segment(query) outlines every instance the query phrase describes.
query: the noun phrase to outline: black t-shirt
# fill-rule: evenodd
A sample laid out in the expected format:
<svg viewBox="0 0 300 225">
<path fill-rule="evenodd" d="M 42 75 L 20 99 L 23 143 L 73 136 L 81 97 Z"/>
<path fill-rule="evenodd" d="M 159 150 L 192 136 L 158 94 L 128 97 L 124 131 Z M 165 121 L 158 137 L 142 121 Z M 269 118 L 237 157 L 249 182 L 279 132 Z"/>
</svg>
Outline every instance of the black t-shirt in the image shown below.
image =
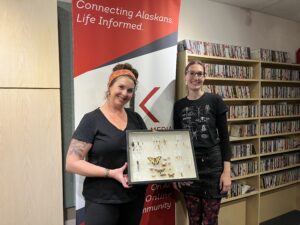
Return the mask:
<svg viewBox="0 0 300 225">
<path fill-rule="evenodd" d="M 183 194 L 189 194 L 203 197 L 204 198 L 221 198 L 227 195 L 226 194 L 222 194 L 219 187 L 220 177 L 223 171 L 223 161 L 230 161 L 231 153 L 230 149 L 226 115 L 227 107 L 221 97 L 217 95 L 209 93 L 205 93 L 198 99 L 194 100 L 190 100 L 186 98 L 177 101 L 174 106 L 174 114 L 173 116 L 175 129 L 188 129 L 191 131 L 197 164 L 199 179 L 198 181 L 194 181 L 191 186 L 182 187 Z"/>
<path fill-rule="evenodd" d="M 207 149 L 220 144 L 221 149 L 223 158 L 223 161 L 229 161 L 231 156 L 228 133 L 226 114 L 228 110 L 226 105 L 220 96 L 213 94 L 209 93 L 205 93 L 198 99 L 194 100 L 190 100 L 185 97 L 177 101 L 174 106 L 174 113 L 173 117 L 175 129 L 189 129 L 191 132 L 193 143 L 196 153 L 198 149 Z"/>
<path fill-rule="evenodd" d="M 99 108 L 89 113 L 85 114 L 73 135 L 73 138 L 82 141 L 93 144 L 88 154 L 86 160 L 93 164 L 110 169 L 114 169 L 123 166 L 126 161 L 127 163 L 126 137 L 126 130 L 135 130 L 146 129 L 146 125 L 138 113 L 126 109 L 128 120 L 128 122 L 125 130 L 121 130 L 114 126 L 104 115 Z M 98 203 L 121 203 L 128 202 L 136 198 L 137 196 L 145 193 L 146 186 L 144 185 L 137 186 L 127 189 L 123 188 L 122 184 L 115 180 L 110 178 L 96 177 L 86 177 L 83 186 L 83 196 L 88 200 Z"/>
</svg>

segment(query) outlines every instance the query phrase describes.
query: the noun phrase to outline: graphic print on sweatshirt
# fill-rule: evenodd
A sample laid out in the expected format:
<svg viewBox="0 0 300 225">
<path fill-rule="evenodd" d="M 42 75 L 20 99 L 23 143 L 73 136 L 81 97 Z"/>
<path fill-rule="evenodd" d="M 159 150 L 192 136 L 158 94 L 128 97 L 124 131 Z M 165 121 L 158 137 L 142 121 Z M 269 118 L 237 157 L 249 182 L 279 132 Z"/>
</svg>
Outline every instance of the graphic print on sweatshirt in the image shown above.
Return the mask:
<svg viewBox="0 0 300 225">
<path fill-rule="evenodd" d="M 185 107 L 182 111 L 182 127 L 185 129 L 189 129 L 191 132 L 193 140 L 208 139 L 209 137 L 208 125 L 210 118 L 210 113 L 211 109 L 209 104 L 205 105 L 195 106 L 191 106 Z"/>
</svg>

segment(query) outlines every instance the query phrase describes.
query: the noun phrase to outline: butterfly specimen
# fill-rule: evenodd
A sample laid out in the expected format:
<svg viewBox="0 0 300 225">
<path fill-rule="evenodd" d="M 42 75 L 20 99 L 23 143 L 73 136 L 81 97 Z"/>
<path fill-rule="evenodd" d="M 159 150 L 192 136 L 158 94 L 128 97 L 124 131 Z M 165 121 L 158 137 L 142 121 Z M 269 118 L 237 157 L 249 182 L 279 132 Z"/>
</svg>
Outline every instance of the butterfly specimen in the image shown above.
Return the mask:
<svg viewBox="0 0 300 225">
<path fill-rule="evenodd" d="M 154 165 L 158 165 L 160 161 L 161 157 L 162 156 L 159 156 L 155 157 L 147 157 L 150 163 Z"/>
<path fill-rule="evenodd" d="M 172 178 L 173 176 L 174 178 L 174 174 L 176 173 L 168 173 L 168 176 Z"/>
<path fill-rule="evenodd" d="M 161 174 L 162 173 L 165 171 L 165 168 L 161 168 L 163 169 L 155 169 L 155 171 Z"/>
</svg>

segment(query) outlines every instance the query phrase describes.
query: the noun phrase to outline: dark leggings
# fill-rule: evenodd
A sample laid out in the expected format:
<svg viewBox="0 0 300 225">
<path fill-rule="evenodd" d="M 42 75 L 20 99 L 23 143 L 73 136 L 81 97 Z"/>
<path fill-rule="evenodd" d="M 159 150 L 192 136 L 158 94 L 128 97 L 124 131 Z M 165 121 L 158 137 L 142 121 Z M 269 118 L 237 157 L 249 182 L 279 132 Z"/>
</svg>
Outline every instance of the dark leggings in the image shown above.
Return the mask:
<svg viewBox="0 0 300 225">
<path fill-rule="evenodd" d="M 128 203 L 118 204 L 99 204 L 88 201 L 86 201 L 85 208 L 85 225 L 139 225 L 142 214 L 144 201 L 144 195 L 143 198 L 139 198 L 132 201 Z"/>
<path fill-rule="evenodd" d="M 188 210 L 189 221 L 189 225 L 218 225 L 218 216 L 220 207 L 221 199 L 207 199 L 196 196 L 189 195 L 185 195 L 184 197 L 187 210 Z"/>
</svg>

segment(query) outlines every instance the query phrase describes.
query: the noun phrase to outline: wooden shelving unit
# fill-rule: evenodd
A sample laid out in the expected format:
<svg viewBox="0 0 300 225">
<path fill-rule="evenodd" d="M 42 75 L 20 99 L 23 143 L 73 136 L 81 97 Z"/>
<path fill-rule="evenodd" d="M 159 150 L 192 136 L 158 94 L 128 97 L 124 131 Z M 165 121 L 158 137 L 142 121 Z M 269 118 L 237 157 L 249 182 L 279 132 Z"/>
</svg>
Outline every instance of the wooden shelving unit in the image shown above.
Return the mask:
<svg viewBox="0 0 300 225">
<path fill-rule="evenodd" d="M 206 64 L 238 66 L 236 67 L 244 66 L 248 68 L 252 71 L 251 77 L 243 79 L 239 78 L 211 77 L 209 73 L 203 85 L 213 86 L 215 90 L 227 90 L 227 86 L 233 89 L 237 86 L 245 87 L 251 95 L 226 98 L 226 94 L 223 98 L 228 107 L 235 110 L 239 107 L 247 107 L 256 109 L 246 116 L 236 116 L 234 112 L 228 119 L 229 131 L 231 135 L 230 140 L 232 146 L 237 146 L 236 150 L 240 147 L 244 150 L 251 147 L 250 153 L 246 151 L 245 155 L 234 156 L 232 160 L 233 179 L 233 184 L 237 182 L 251 186 L 251 191 L 233 196 L 222 200 L 222 204 L 219 218 L 220 225 L 232 224 L 247 225 L 258 225 L 262 222 L 285 213 L 292 210 L 300 209 L 300 205 L 299 201 L 300 195 L 300 166 L 299 162 L 300 146 L 300 99 L 299 94 L 300 84 L 300 80 L 294 80 L 264 79 L 263 73 L 271 71 L 272 73 L 284 70 L 295 70 L 300 71 L 300 65 L 295 64 L 281 63 L 265 62 L 258 60 L 231 59 L 220 57 L 190 54 L 185 51 L 178 53 L 176 85 L 176 100 L 186 96 L 186 89 L 184 79 L 184 68 L 191 60 L 199 60 Z M 256 167 L 251 173 L 239 175 L 234 172 L 235 165 L 244 163 L 248 166 L 242 168 Z M 237 136 L 235 131 L 236 127 L 242 127 L 248 125 L 256 131 L 249 134 Z M 272 129 L 272 125 L 276 127 L 275 131 L 266 131 L 266 126 Z M 265 98 L 268 91 L 272 94 L 270 98 Z M 290 111 L 294 108 L 298 107 L 294 114 Z M 273 144 L 272 151 L 267 149 Z M 275 199 L 280 201 L 274 206 Z M 281 112 L 281 107 L 285 109 L 285 113 Z M 272 108 L 273 111 L 271 115 L 269 111 Z"/>
</svg>

